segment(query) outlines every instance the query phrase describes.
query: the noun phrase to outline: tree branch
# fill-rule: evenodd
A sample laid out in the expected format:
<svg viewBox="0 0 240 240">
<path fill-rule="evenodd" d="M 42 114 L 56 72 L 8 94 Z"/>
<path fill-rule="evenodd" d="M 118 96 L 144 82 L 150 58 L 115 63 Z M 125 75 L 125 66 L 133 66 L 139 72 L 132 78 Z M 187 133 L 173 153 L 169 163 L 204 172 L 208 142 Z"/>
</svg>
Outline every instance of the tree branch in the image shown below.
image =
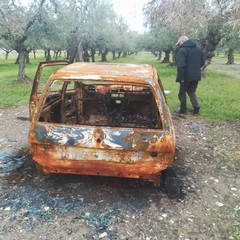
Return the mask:
<svg viewBox="0 0 240 240">
<path fill-rule="evenodd" d="M 36 13 L 33 17 L 32 20 L 30 20 L 27 24 L 26 29 L 25 27 L 25 32 L 27 32 L 32 25 L 38 20 L 40 15 L 41 15 L 41 11 L 44 4 L 46 0 L 41 0 L 41 1 L 38 8 Z"/>
</svg>

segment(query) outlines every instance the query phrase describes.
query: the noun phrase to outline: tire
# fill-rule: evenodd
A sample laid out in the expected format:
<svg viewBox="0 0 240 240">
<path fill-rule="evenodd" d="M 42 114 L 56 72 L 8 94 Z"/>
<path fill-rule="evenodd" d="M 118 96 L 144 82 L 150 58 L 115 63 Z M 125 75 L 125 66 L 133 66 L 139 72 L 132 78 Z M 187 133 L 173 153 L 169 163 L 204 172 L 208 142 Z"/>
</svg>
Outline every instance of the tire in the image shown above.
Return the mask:
<svg viewBox="0 0 240 240">
<path fill-rule="evenodd" d="M 180 183 L 175 171 L 171 168 L 167 168 L 166 170 L 162 171 L 162 185 L 164 190 L 168 196 L 168 197 L 174 199 L 172 198 L 177 198 L 180 194 L 181 192 Z"/>
</svg>

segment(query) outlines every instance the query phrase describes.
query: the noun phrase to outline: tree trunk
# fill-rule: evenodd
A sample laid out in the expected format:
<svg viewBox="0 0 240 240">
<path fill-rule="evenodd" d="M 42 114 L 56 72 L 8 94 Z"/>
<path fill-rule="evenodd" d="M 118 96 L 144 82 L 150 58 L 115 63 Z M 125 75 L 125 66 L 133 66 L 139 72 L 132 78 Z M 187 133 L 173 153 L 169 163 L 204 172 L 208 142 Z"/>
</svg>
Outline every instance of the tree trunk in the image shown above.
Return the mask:
<svg viewBox="0 0 240 240">
<path fill-rule="evenodd" d="M 51 61 L 51 52 L 49 51 L 51 51 L 49 47 L 45 52 L 46 56 L 46 61 Z"/>
<path fill-rule="evenodd" d="M 21 50 L 18 52 L 17 60 L 16 58 L 15 64 L 19 64 L 19 52 L 24 52 L 25 58 L 25 64 L 28 63 L 29 65 L 30 61 L 29 54 L 30 52 L 29 51 Z"/>
<path fill-rule="evenodd" d="M 160 50 L 158 53 L 157 51 L 156 57 L 157 55 L 157 60 L 161 60 L 162 54 L 162 52 Z"/>
<path fill-rule="evenodd" d="M 16 59 L 15 64 L 19 64 L 19 53 Z"/>
<path fill-rule="evenodd" d="M 36 59 L 36 50 L 33 50 L 34 59 Z"/>
<path fill-rule="evenodd" d="M 11 52 L 11 50 L 7 51 L 9 50 L 4 50 L 5 52 L 5 60 L 7 60 L 10 52 Z"/>
<path fill-rule="evenodd" d="M 91 56 L 92 62 L 95 62 L 95 55 L 96 51 L 92 48 L 91 49 Z"/>
<path fill-rule="evenodd" d="M 70 59 L 70 54 L 71 56 L 70 50 L 67 50 L 66 55 L 66 59 Z"/>
<path fill-rule="evenodd" d="M 116 51 L 112 51 L 112 60 L 116 60 Z"/>
<path fill-rule="evenodd" d="M 90 56 L 87 49 L 83 51 L 83 61 L 86 62 L 90 62 Z"/>
<path fill-rule="evenodd" d="M 24 51 L 22 50 L 18 52 L 18 57 L 19 61 L 18 59 L 19 64 L 18 77 L 17 81 L 19 82 L 23 82 L 27 80 L 28 78 L 25 74 L 25 68 L 27 53 Z"/>
<path fill-rule="evenodd" d="M 9 59 L 8 58 L 9 54 L 7 51 L 5 55 L 5 60 Z"/>
<path fill-rule="evenodd" d="M 122 53 L 121 51 L 118 51 L 118 55 L 117 58 L 121 58 L 120 57 Z"/>
<path fill-rule="evenodd" d="M 60 55 L 61 51 L 59 48 L 58 50 L 54 50 L 54 59 L 57 60 L 59 59 L 57 58 L 59 58 L 61 54 Z"/>
<path fill-rule="evenodd" d="M 107 49 L 103 51 L 101 51 L 101 60 L 102 62 L 106 62 L 107 60 L 107 56 L 106 58 L 108 51 Z"/>
<path fill-rule="evenodd" d="M 228 52 L 228 56 L 227 54 L 228 58 L 227 64 L 234 64 L 234 56 L 233 52 L 234 54 L 234 49 L 230 48 Z"/>
<path fill-rule="evenodd" d="M 57 50 L 54 50 L 54 55 L 53 56 L 56 61 L 58 59 L 58 55 Z"/>
<path fill-rule="evenodd" d="M 77 53 L 77 44 L 73 44 L 75 45 L 71 45 L 71 48 L 68 53 L 69 55 L 68 60 L 69 58 L 70 63 L 73 63 L 76 55 Z"/>
<path fill-rule="evenodd" d="M 127 56 L 127 52 L 125 50 L 123 53 L 123 57 L 126 57 Z"/>
<path fill-rule="evenodd" d="M 211 63 L 212 56 L 213 58 L 215 55 L 214 51 L 215 51 L 217 46 L 221 40 L 222 38 L 222 32 L 220 28 L 223 25 L 219 24 L 216 24 L 218 23 L 216 20 L 215 24 L 212 25 L 212 28 L 210 27 L 209 26 L 207 38 L 202 40 L 202 46 L 204 54 L 205 63 L 203 67 L 202 68 L 202 74 L 204 78 L 205 73 L 204 72 L 205 68 Z"/>
<path fill-rule="evenodd" d="M 170 63 L 170 51 L 165 51 L 165 55 L 163 61 L 162 59 L 162 63 Z"/>
<path fill-rule="evenodd" d="M 29 64 L 30 62 L 29 51 L 26 56 L 26 63 Z"/>
<path fill-rule="evenodd" d="M 80 42 L 79 40 L 78 44 L 76 56 L 75 58 L 76 62 L 83 62 L 83 48 L 81 40 Z"/>
</svg>

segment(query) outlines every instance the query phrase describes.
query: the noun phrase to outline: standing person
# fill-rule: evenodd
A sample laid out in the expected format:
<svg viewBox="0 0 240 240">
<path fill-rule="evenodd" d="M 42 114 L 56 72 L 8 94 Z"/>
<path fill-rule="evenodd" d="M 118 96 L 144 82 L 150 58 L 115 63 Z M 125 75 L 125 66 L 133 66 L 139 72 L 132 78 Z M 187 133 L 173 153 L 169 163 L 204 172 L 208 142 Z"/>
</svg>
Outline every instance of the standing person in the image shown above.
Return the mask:
<svg viewBox="0 0 240 240">
<path fill-rule="evenodd" d="M 193 107 L 193 114 L 198 114 L 200 109 L 200 108 L 196 94 L 196 90 L 198 85 L 198 83 L 201 79 L 201 68 L 204 64 L 203 50 L 193 41 L 186 36 L 181 36 L 178 41 L 176 45 L 178 45 L 179 49 L 176 57 L 177 69 L 177 73 L 176 82 L 180 82 L 180 87 L 178 97 L 180 101 L 180 108 L 174 112 L 178 113 L 183 114 L 187 113 L 187 105 L 186 92 L 190 99 L 191 103 Z"/>
</svg>

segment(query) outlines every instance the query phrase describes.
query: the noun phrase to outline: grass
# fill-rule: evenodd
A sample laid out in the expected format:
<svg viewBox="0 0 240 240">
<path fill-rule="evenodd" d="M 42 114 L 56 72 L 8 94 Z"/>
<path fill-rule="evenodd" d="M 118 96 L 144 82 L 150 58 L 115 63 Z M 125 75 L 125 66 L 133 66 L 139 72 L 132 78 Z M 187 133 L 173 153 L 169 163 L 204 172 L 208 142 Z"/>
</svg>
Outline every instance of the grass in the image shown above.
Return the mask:
<svg viewBox="0 0 240 240">
<path fill-rule="evenodd" d="M 204 110 L 205 116 L 214 120 L 223 119 L 240 119 L 240 97 L 239 93 L 240 87 L 240 80 L 232 79 L 226 74 L 220 74 L 209 70 L 207 78 L 202 81 L 202 88 L 200 85 L 199 92 L 199 97 L 202 104 Z"/>
<path fill-rule="evenodd" d="M 210 67 L 206 69 L 207 77 L 201 81 L 200 81 L 197 93 L 201 107 L 201 118 L 210 121 L 218 121 L 228 119 L 240 119 L 240 99 L 239 95 L 240 85 L 240 79 L 231 74 L 231 65 L 228 70 L 221 71 L 221 69 Z M 5 60 L 3 55 L 0 55 L 0 86 L 1 90 L 0 101 L 0 108 L 6 108 L 21 105 L 28 104 L 29 96 L 31 89 L 31 84 L 23 83 L 19 85 L 16 81 L 18 70 L 18 65 L 14 64 L 16 58 L 16 54 L 11 54 L 8 60 Z M 179 102 L 177 96 L 178 94 L 179 84 L 175 82 L 176 74 L 176 68 L 166 64 L 161 64 L 161 62 L 156 60 L 152 54 L 146 52 L 142 52 L 135 55 L 130 55 L 110 62 L 121 62 L 145 64 L 151 64 L 155 66 L 163 83 L 165 90 L 172 91 L 167 96 L 167 100 L 171 111 L 179 107 Z M 33 79 L 39 62 L 44 60 L 43 55 L 37 55 L 37 60 L 30 56 L 31 63 L 26 65 L 26 74 Z M 223 56 L 214 57 L 214 62 L 223 61 Z M 112 56 L 109 54 L 108 59 L 110 60 Z M 191 108 L 190 102 L 188 102 L 188 107 Z M 97 62 L 100 59 L 96 59 Z M 234 59 L 239 59 L 238 57 Z"/>
</svg>

